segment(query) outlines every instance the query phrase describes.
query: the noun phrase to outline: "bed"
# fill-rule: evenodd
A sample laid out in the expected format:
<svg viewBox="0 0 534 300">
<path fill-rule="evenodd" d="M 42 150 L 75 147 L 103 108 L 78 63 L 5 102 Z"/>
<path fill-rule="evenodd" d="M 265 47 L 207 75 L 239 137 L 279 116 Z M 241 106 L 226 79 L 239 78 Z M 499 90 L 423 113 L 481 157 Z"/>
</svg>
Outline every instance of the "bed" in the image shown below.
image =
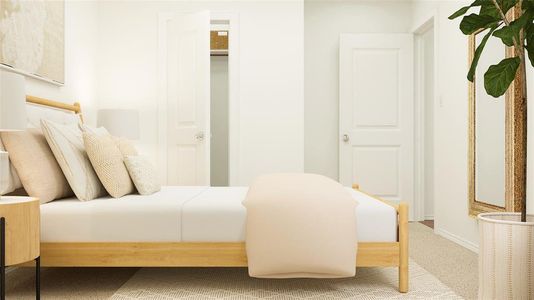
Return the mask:
<svg viewBox="0 0 534 300">
<path fill-rule="evenodd" d="M 163 188 L 160 192 L 148 196 L 130 195 L 117 199 L 104 197 L 83 203 L 74 198 L 58 200 L 41 205 L 41 265 L 51 267 L 247 267 L 247 261 L 244 239 L 246 210 L 241 203 L 247 192 L 247 187 L 229 187 L 176 186 Z M 399 271 L 399 292 L 408 292 L 408 208 L 406 203 L 392 204 L 360 191 L 355 184 L 349 191 L 359 203 L 357 210 L 357 228 L 358 238 L 357 267 L 397 267 Z M 82 121 L 80 104 L 70 105 L 50 100 L 29 96 L 26 101 L 33 107 L 34 113 L 69 122 L 73 114 Z M 71 114 L 66 117 L 57 114 L 59 110 Z"/>
</svg>

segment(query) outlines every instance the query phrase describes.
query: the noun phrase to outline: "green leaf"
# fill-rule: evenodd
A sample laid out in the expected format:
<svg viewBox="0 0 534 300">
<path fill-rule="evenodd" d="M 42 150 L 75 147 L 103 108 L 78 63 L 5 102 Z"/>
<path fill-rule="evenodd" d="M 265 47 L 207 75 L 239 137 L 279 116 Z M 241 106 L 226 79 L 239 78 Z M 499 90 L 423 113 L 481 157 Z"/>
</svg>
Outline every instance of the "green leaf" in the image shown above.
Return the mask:
<svg viewBox="0 0 534 300">
<path fill-rule="evenodd" d="M 452 20 L 458 17 L 466 14 L 467 12 L 471 7 L 472 6 L 465 6 L 463 7 L 454 13 L 450 16 L 449 15 L 448 19 Z"/>
<path fill-rule="evenodd" d="M 468 6 L 465 6 L 461 8 L 450 16 L 448 17 L 451 21 L 452 20 L 467 13 L 467 12 L 470 8 L 482 5 L 486 0 L 476 0 Z"/>
<path fill-rule="evenodd" d="M 510 25 L 504 27 L 494 32 L 493 36 L 500 38 L 505 45 L 510 46 L 514 45 L 513 41 L 514 37 L 519 41 L 520 37 L 520 31 L 527 23 L 531 19 L 529 11 L 520 16 L 517 20 L 511 22 Z"/>
<path fill-rule="evenodd" d="M 501 15 L 494 4 L 492 0 L 487 0 L 489 1 L 485 1 L 485 3 L 481 5 L 479 15 L 485 15 L 490 16 L 496 18 L 500 20 L 502 18 Z"/>
<path fill-rule="evenodd" d="M 525 32 L 526 40 L 526 48 L 531 65 L 534 67 L 534 24 L 531 23 L 526 26 Z"/>
<path fill-rule="evenodd" d="M 496 65 L 491 65 L 488 69 L 484 75 L 484 86 L 488 94 L 496 98 L 503 95 L 506 91 L 515 78 L 517 70 L 519 66 L 521 61 L 519 57 L 512 57 L 504 59 Z"/>
<path fill-rule="evenodd" d="M 493 27 L 483 38 L 480 43 L 477 47 L 475 51 L 474 55 L 467 77 L 469 81 L 473 82 L 474 76 L 480 57 L 487 42 L 489 38 L 496 29 L 498 27 Z"/>
<path fill-rule="evenodd" d="M 484 15 L 471 14 L 464 17 L 460 24 L 460 29 L 464 34 L 468 35 L 474 33 L 480 29 L 488 28 L 493 26 L 497 22 L 501 20 L 492 16 Z"/>
<path fill-rule="evenodd" d="M 497 1 L 502 10 L 505 14 L 513 7 L 519 2 L 516 0 L 499 0 Z M 531 0 L 526 0 L 526 2 L 533 1 Z"/>
<path fill-rule="evenodd" d="M 527 0 L 522 2 L 522 10 L 533 9 L 534 9 L 534 1 L 530 0 Z"/>
</svg>

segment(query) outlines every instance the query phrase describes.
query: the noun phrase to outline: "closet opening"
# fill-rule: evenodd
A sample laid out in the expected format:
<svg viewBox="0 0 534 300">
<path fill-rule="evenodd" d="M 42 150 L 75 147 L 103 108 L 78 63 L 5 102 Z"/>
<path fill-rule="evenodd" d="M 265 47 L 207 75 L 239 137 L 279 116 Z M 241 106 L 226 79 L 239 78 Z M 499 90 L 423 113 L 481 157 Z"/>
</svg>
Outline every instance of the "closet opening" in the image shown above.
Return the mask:
<svg viewBox="0 0 534 300">
<path fill-rule="evenodd" d="M 210 122 L 211 136 L 210 159 L 210 182 L 212 186 L 229 186 L 229 98 L 229 31 L 229 22 L 224 20 L 211 20 L 210 39 L 210 90 L 211 94 L 210 99 Z"/>
</svg>

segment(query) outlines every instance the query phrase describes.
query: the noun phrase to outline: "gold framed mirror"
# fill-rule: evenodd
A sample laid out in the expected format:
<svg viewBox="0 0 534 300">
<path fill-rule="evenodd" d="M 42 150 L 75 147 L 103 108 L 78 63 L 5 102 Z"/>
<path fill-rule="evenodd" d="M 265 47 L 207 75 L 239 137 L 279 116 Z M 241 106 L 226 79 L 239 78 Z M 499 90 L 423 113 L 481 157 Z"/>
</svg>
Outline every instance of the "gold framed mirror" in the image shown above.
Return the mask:
<svg viewBox="0 0 534 300">
<path fill-rule="evenodd" d="M 504 211 L 517 212 L 522 208 L 521 199 L 527 195 L 522 183 L 526 180 L 524 171 L 523 152 L 527 150 L 523 140 L 525 132 L 523 124 L 526 120 L 525 112 L 521 107 L 522 83 L 518 75 L 505 95 L 499 98 L 493 98 L 485 92 L 483 80 L 485 72 L 491 64 L 495 64 L 504 58 L 516 56 L 515 47 L 507 47 L 497 38 L 492 37 L 488 41 L 479 62 L 473 83 L 469 82 L 469 128 L 468 183 L 469 213 L 472 217 L 484 212 Z M 469 38 L 469 65 L 473 58 L 475 50 L 485 33 L 473 33 Z M 511 9 L 508 13 L 511 19 L 518 18 L 519 9 Z"/>
</svg>

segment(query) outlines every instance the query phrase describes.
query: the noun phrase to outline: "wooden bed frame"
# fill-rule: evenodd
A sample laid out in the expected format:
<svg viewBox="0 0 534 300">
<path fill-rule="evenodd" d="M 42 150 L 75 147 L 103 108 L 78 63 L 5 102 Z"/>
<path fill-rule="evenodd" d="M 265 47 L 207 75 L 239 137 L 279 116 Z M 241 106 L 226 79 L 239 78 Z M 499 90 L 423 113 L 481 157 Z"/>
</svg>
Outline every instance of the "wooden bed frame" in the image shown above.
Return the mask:
<svg viewBox="0 0 534 300">
<path fill-rule="evenodd" d="M 224 243 L 200 242 L 202 243 L 179 242 L 92 242 L 70 243 L 41 243 L 41 265 L 48 267 L 247 267 L 247 261 L 245 243 L 240 242 Z M 403 202 L 397 205 L 369 195 L 377 201 L 381 201 L 395 208 L 398 218 L 398 233 L 396 242 L 362 242 L 357 244 L 357 267 L 398 267 L 399 281 L 399 291 L 403 293 L 408 292 L 408 205 Z M 27 96 L 27 102 L 74 112 L 81 115 L 81 109 L 78 103 L 71 105 L 51 100 L 31 96 Z M 359 190 L 359 186 L 355 184 L 353 188 Z"/>
</svg>

